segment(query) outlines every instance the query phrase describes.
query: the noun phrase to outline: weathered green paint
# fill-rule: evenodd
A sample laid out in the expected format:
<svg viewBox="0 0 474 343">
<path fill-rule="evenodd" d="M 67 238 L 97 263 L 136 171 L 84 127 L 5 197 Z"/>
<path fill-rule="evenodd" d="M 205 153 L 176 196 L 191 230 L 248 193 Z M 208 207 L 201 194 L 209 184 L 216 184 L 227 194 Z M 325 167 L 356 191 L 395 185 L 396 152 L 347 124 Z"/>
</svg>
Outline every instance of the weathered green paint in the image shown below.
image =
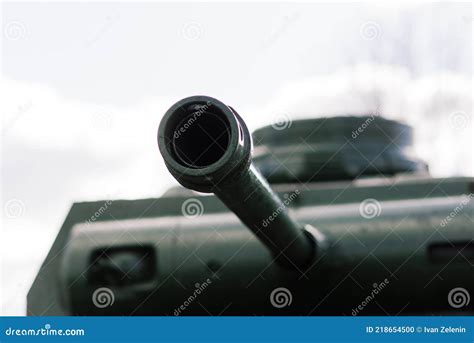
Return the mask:
<svg viewBox="0 0 474 343">
<path fill-rule="evenodd" d="M 273 185 L 273 190 L 282 199 L 298 190 L 298 195 L 288 206 L 289 214 L 295 222 L 314 226 L 325 236 L 326 245 L 309 268 L 288 269 L 274 262 L 272 254 L 236 216 L 216 197 L 175 189 L 156 199 L 116 200 L 91 223 L 85 223 L 107 202 L 74 203 L 28 295 L 28 315 L 172 315 L 193 293 L 196 283 L 203 284 L 208 278 L 212 283 L 179 315 L 297 315 L 472 314 L 474 290 L 474 203 L 470 200 L 474 191 L 474 179 L 466 177 L 432 178 L 426 174 L 407 173 L 386 177 L 371 176 L 363 179 L 326 182 L 288 183 Z M 90 274 L 91 257 L 99 251 L 111 252 L 115 249 L 152 249 L 156 269 L 145 281 L 128 285 L 96 284 Z M 448 305 L 448 292 L 457 286 L 470 291 L 472 303 L 458 310 Z M 115 293 L 114 305 L 101 309 L 93 306 L 92 295 L 98 287 L 108 287 Z M 290 306 L 278 309 L 272 306 L 268 297 L 276 287 L 284 287 L 291 291 L 293 300 Z M 184 202 L 191 198 L 200 199 L 204 214 L 194 219 L 183 217 L 181 209 Z M 361 217 L 360 204 L 368 198 L 375 199 L 380 203 L 380 213 L 372 219 Z M 370 294 L 383 285 L 382 290 L 359 311 L 353 313 Z M 447 225 L 441 224 L 456 211 Z M 287 135 L 292 132 L 290 128 L 280 133 Z"/>
</svg>

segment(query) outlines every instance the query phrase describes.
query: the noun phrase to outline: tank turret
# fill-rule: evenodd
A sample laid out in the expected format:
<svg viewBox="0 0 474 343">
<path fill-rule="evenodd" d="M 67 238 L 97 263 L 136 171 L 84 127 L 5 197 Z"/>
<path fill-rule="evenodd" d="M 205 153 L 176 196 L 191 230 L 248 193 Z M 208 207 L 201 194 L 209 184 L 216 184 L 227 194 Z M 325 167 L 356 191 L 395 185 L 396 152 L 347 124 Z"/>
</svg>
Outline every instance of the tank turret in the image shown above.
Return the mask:
<svg viewBox="0 0 474 343">
<path fill-rule="evenodd" d="M 168 170 L 183 187 L 175 186 L 158 198 L 133 200 L 104 200 L 73 205 L 28 294 L 28 315 L 393 315 L 474 314 L 473 302 L 469 299 L 474 293 L 474 228 L 471 221 L 474 216 L 474 179 L 470 177 L 433 178 L 429 174 L 427 165 L 412 153 L 413 129 L 406 124 L 376 116 L 344 116 L 294 121 L 285 128 L 268 126 L 255 131 L 252 139 L 242 117 L 231 107 L 211 97 L 195 96 L 178 101 L 164 115 L 158 131 L 158 145 Z"/>
</svg>

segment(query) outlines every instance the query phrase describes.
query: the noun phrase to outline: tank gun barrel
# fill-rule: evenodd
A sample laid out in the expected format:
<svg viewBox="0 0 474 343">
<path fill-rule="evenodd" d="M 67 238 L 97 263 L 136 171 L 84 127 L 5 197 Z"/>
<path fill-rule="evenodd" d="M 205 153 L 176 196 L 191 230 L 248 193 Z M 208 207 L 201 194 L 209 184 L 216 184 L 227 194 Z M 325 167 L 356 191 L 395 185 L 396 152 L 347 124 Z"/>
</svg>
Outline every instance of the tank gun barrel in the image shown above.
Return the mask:
<svg viewBox="0 0 474 343">
<path fill-rule="evenodd" d="M 272 190 L 267 182 L 253 165 L 251 156 L 252 138 L 244 121 L 234 109 L 213 98 L 205 96 L 193 96 L 175 103 L 165 114 L 160 124 L 158 132 L 158 145 L 168 170 L 184 187 L 201 192 L 213 193 L 231 210 L 237 215 L 240 219 L 272 253 L 276 261 L 282 265 L 303 267 L 315 257 L 316 241 L 306 229 L 291 217 L 282 201 Z"/>
</svg>

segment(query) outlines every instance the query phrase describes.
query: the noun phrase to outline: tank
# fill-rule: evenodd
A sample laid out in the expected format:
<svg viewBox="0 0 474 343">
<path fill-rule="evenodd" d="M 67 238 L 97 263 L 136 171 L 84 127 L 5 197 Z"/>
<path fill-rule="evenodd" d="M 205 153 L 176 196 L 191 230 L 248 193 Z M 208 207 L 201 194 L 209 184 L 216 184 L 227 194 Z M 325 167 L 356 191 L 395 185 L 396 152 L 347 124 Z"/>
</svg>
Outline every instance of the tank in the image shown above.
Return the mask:
<svg viewBox="0 0 474 343">
<path fill-rule="evenodd" d="M 474 291 L 474 208 L 473 203 L 474 179 L 470 177 L 432 178 L 428 166 L 413 154 L 413 129 L 406 124 L 374 115 L 319 118 L 272 124 L 250 134 L 242 117 L 231 107 L 212 97 L 194 96 L 177 102 L 165 113 L 158 130 L 158 148 L 167 168 L 181 186 L 172 187 L 161 198 L 133 200 L 106 200 L 74 203 L 28 294 L 27 315 L 326 315 L 459 315 L 474 314 L 470 296 Z"/>
</svg>

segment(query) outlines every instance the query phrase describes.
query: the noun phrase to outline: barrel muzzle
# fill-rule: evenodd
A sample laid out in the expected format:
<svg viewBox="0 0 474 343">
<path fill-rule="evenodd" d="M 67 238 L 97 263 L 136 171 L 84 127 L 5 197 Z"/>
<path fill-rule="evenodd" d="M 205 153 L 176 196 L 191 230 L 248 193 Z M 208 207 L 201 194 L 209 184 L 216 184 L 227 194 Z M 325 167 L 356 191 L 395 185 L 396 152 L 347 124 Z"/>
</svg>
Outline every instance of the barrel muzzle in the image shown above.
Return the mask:
<svg viewBox="0 0 474 343">
<path fill-rule="evenodd" d="M 173 105 L 166 113 L 160 124 L 158 135 L 158 142 L 160 151 L 163 156 L 165 163 L 172 175 L 185 187 L 202 192 L 212 193 L 218 185 L 235 174 L 245 171 L 249 168 L 251 161 L 251 137 L 245 124 L 238 114 L 231 108 L 214 98 L 203 96 L 193 96 L 182 100 Z"/>
<path fill-rule="evenodd" d="M 240 218 L 243 223 L 258 237 L 273 254 L 276 261 L 285 266 L 305 267 L 314 259 L 318 238 L 314 228 L 308 230 L 293 219 L 289 214 L 285 206 L 272 190 L 266 181 L 251 163 L 252 140 L 246 124 L 234 109 L 213 98 L 205 96 L 193 96 L 179 101 L 168 110 L 161 121 L 158 132 L 158 140 L 159 148 L 168 169 L 178 182 L 185 187 L 202 192 L 214 192 L 219 199 Z"/>
</svg>

